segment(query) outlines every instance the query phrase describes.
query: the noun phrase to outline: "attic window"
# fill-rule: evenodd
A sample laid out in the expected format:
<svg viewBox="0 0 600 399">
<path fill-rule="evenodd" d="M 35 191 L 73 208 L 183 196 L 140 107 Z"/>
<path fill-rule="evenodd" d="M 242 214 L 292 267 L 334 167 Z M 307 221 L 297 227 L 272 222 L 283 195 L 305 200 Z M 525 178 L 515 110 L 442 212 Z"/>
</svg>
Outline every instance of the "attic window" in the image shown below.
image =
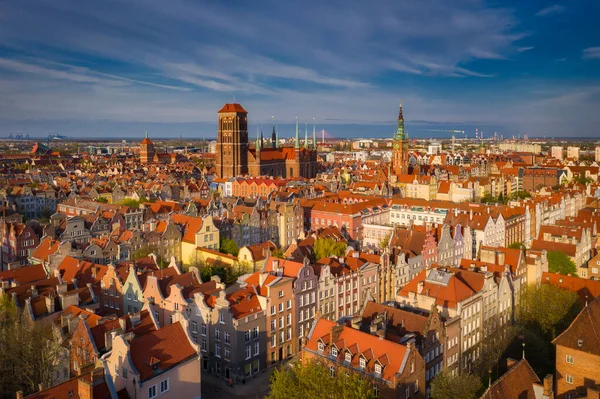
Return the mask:
<svg viewBox="0 0 600 399">
<path fill-rule="evenodd" d="M 375 367 L 375 374 L 377 375 L 381 375 L 382 368 L 380 364 L 376 364 Z"/>
<path fill-rule="evenodd" d="M 336 357 L 338 356 L 338 352 L 337 348 L 333 347 L 331 351 L 332 356 L 336 356 Z"/>
<path fill-rule="evenodd" d="M 578 339 L 577 344 L 577 345 L 580 349 L 583 345 L 583 339 Z"/>
<path fill-rule="evenodd" d="M 324 350 L 324 344 L 322 342 L 318 342 L 318 351 L 321 352 Z"/>
<path fill-rule="evenodd" d="M 351 362 L 351 357 L 352 357 L 350 352 L 346 352 L 345 355 L 345 361 L 347 362 Z"/>
</svg>

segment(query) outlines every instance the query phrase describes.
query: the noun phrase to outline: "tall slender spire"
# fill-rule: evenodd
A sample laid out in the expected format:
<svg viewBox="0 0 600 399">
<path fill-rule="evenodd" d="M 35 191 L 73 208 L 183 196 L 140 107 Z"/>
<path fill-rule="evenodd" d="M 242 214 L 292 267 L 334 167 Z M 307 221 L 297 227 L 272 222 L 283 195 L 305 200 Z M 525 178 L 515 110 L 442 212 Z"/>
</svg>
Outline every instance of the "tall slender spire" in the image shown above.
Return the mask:
<svg viewBox="0 0 600 399">
<path fill-rule="evenodd" d="M 307 123 L 305 123 L 305 136 L 304 147 L 307 148 L 308 148 L 308 132 Z"/>
<path fill-rule="evenodd" d="M 397 130 L 394 138 L 397 140 L 403 140 L 407 139 L 405 132 L 404 123 L 402 104 L 402 100 L 400 100 L 398 119 L 397 126 Z"/>
<path fill-rule="evenodd" d="M 317 150 L 316 137 L 316 128 L 315 119 L 313 116 L 313 139 L 312 143 L 313 149 Z"/>
<path fill-rule="evenodd" d="M 273 115 L 272 117 L 272 135 L 271 139 L 272 143 L 271 142 L 272 149 L 278 148 L 277 147 L 277 138 L 275 126 L 275 119 Z"/>
<path fill-rule="evenodd" d="M 260 143 L 261 149 L 262 149 L 264 145 L 263 132 L 262 128 L 261 126 L 260 135 Z"/>
<path fill-rule="evenodd" d="M 296 115 L 295 133 L 295 148 L 298 149 L 299 149 L 299 135 L 298 122 L 298 118 Z"/>
<path fill-rule="evenodd" d="M 259 136 L 260 126 L 261 125 L 257 124 L 256 138 L 255 147 L 257 151 L 260 151 L 260 145 Z"/>
<path fill-rule="evenodd" d="M 279 147 L 279 127 L 280 126 L 276 125 L 276 146 Z"/>
<path fill-rule="evenodd" d="M 148 132 L 146 129 L 145 133 L 145 137 L 148 138 L 149 136 L 148 137 Z"/>
</svg>

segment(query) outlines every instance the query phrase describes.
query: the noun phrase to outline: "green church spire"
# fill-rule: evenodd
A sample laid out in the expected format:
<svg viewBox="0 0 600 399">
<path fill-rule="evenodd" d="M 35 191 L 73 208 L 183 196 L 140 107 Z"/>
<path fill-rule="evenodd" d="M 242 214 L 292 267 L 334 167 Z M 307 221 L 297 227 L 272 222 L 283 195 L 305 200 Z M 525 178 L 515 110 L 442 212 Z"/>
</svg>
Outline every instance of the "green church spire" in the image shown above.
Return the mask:
<svg viewBox="0 0 600 399">
<path fill-rule="evenodd" d="M 305 138 L 304 147 L 307 148 L 308 148 L 308 132 L 307 123 L 305 123 Z"/>
<path fill-rule="evenodd" d="M 404 124 L 403 113 L 402 104 L 402 100 L 400 100 L 399 112 L 397 126 L 397 131 L 396 131 L 394 139 L 397 140 L 407 140 L 408 138 L 405 131 Z"/>
</svg>

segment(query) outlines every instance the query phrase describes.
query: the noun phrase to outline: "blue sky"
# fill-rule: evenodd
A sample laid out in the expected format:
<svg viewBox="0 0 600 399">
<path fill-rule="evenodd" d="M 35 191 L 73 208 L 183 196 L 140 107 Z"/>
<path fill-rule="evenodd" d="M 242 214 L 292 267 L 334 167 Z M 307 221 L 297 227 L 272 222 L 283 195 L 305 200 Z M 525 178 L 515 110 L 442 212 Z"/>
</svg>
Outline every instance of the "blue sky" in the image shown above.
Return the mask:
<svg viewBox="0 0 600 399">
<path fill-rule="evenodd" d="M 4 0 L 0 9 L 0 137 L 19 130 L 35 135 L 53 131 L 74 136 L 141 137 L 146 129 L 154 136 L 215 136 L 216 110 L 234 98 L 249 111 L 250 124 L 269 124 L 273 114 L 285 134 L 292 132 L 292 123 L 296 114 L 301 122 L 315 120 L 335 137 L 392 135 L 399 99 L 403 99 L 408 131 L 413 137 L 440 135 L 435 129 L 466 128 L 472 136 L 475 127 L 506 135 L 600 137 L 600 27 L 596 18 L 600 13 L 599 0 L 544 1 L 422 0 L 368 1 L 337 0 L 292 2 L 278 1 L 86 0 Z"/>
</svg>

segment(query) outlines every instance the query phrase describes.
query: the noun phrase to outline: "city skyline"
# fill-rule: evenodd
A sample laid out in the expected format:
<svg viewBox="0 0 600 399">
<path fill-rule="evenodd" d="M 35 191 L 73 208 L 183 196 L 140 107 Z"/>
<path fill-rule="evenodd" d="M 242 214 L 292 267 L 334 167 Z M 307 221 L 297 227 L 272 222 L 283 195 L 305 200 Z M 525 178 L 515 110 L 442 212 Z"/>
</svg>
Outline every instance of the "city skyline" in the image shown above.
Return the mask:
<svg viewBox="0 0 600 399">
<path fill-rule="evenodd" d="M 600 7 L 590 0 L 573 3 L 541 2 L 534 4 L 507 3 L 501 7 L 485 1 L 386 2 L 373 9 L 359 3 L 307 3 L 302 7 L 267 2 L 242 10 L 234 5 L 175 2 L 166 10 L 155 0 L 131 5 L 119 2 L 83 3 L 73 10 L 67 2 L 6 2 L 0 26 L 0 137 L 21 131 L 37 137 L 50 131 L 81 137 L 107 134 L 141 137 L 146 129 L 154 136 L 215 137 L 216 129 L 215 109 L 234 98 L 248 110 L 250 122 L 269 125 L 273 114 L 282 127 L 291 126 L 295 114 L 310 123 L 315 117 L 318 129 L 324 128 L 335 137 L 392 137 L 398 97 L 404 99 L 407 130 L 410 137 L 444 136 L 437 129 L 483 130 L 488 138 L 496 131 L 506 138 L 527 134 L 531 137 L 597 136 L 599 93 L 600 34 L 592 22 Z"/>
</svg>

